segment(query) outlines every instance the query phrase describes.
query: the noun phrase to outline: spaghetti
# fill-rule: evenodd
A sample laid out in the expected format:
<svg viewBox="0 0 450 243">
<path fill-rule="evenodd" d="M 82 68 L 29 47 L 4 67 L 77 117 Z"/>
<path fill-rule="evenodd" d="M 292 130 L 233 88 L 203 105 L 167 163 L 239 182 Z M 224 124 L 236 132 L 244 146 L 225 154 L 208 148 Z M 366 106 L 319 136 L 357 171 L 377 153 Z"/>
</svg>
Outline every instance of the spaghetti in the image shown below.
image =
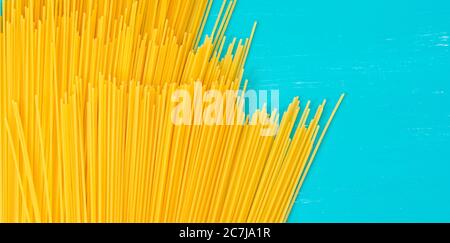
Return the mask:
<svg viewBox="0 0 450 243">
<path fill-rule="evenodd" d="M 196 124 L 193 116 L 188 116 L 189 125 L 172 123 L 173 97 L 180 88 L 195 98 L 195 85 L 198 80 L 208 90 L 238 90 L 242 85 L 243 69 L 255 31 L 256 24 L 249 39 L 233 41 L 227 47 L 225 33 L 237 1 L 224 0 L 213 31 L 200 43 L 212 3 L 207 0 L 170 0 L 150 1 L 128 0 L 3 0 L 3 15 L 0 20 L 0 222 L 285 222 L 332 119 L 342 100 L 342 96 L 324 129 L 320 130 L 319 122 L 325 107 L 325 102 L 318 107 L 316 113 L 312 116 L 309 102 L 301 114 L 299 98 L 295 98 L 277 126 L 279 115 L 263 109 L 248 117 L 243 112 L 243 97 L 230 98 L 235 114 L 232 125 Z M 273 132 L 274 136 L 261 136 L 260 132 L 263 128 Z M 300 120 L 295 132 L 293 125 Z"/>
</svg>

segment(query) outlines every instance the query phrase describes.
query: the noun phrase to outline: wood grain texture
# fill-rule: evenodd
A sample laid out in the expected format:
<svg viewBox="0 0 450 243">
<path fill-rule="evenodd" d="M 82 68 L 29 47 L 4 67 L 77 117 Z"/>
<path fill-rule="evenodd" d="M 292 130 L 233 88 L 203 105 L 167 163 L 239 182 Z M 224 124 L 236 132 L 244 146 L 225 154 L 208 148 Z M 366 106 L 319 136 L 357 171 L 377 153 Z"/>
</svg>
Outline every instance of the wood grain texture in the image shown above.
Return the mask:
<svg viewBox="0 0 450 243">
<path fill-rule="evenodd" d="M 450 222 L 450 108 L 450 55 L 449 51 L 450 19 L 450 2 L 441 0 L 435 1 L 342 1 L 259 1 L 243 0 L 238 3 L 228 35 L 242 35 L 242 27 L 251 27 L 251 22 L 257 19 L 259 26 L 245 71 L 252 89 L 280 89 L 280 108 L 284 109 L 292 96 L 298 95 L 305 102 L 310 98 L 316 106 L 323 97 L 335 102 L 341 92 L 346 92 L 348 96 L 325 141 L 291 215 L 290 222 Z"/>
</svg>

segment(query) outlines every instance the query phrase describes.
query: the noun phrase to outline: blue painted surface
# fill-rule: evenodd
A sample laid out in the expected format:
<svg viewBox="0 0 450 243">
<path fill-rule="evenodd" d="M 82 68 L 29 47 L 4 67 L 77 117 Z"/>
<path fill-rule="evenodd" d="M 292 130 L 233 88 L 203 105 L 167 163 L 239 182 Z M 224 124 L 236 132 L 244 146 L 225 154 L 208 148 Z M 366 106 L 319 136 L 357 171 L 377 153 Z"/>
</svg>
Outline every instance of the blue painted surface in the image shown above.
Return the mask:
<svg viewBox="0 0 450 243">
<path fill-rule="evenodd" d="M 294 96 L 299 96 L 305 101 L 310 98 L 316 106 L 324 97 L 334 103 L 342 91 L 348 95 L 319 153 L 290 218 L 290 222 L 450 222 L 450 96 L 450 57 L 449 50 L 450 20 L 450 2 L 443 0 L 426 1 L 410 0 L 376 0 L 361 1 L 353 0 L 331 1 L 319 0 L 315 1 L 285 0 L 281 1 L 240 0 L 228 32 L 229 36 L 246 37 L 255 19 L 259 25 L 246 70 L 246 75 L 250 80 L 250 89 L 279 89 L 281 93 L 281 108 L 285 108 Z"/>
<path fill-rule="evenodd" d="M 317 106 L 324 97 L 334 103 L 341 92 L 347 92 L 347 97 L 319 153 L 290 218 L 290 222 L 450 222 L 450 55 L 449 51 L 450 19 L 450 1 L 384 0 L 303 1 L 295 0 L 271 1 L 242 0 L 238 2 L 228 35 L 245 37 L 241 29 L 250 28 L 254 19 L 260 23 L 246 69 L 251 88 L 279 88 L 282 96 L 281 106 L 283 110 L 295 95 L 305 100 L 311 99 Z"/>
</svg>

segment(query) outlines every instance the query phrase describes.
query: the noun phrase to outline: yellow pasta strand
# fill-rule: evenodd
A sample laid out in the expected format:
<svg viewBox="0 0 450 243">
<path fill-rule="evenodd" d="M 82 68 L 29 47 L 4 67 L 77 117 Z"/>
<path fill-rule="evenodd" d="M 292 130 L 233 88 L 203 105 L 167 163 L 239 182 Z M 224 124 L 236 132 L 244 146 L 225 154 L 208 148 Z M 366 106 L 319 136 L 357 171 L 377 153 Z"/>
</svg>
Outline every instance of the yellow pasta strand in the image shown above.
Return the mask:
<svg viewBox="0 0 450 243">
<path fill-rule="evenodd" d="M 225 96 L 226 91 L 238 91 L 242 85 L 247 90 L 247 80 L 242 84 L 243 70 L 256 29 L 256 22 L 247 40 L 232 39 L 227 46 L 225 33 L 236 5 L 237 0 L 224 0 L 212 31 L 201 43 L 213 0 L 161 0 L 157 1 L 135 0 L 4 0 L 0 27 L 0 222 L 285 222 L 328 129 L 344 97 L 340 98 L 324 128 L 320 126 L 326 103 L 319 105 L 314 113 L 309 101 L 301 111 L 300 99 L 296 97 L 283 115 L 262 108 L 250 115 L 245 114 L 244 95 Z M 188 103 L 173 102 L 180 91 L 190 99 Z M 181 123 L 174 122 L 174 117 L 181 114 L 183 118 Z M 273 135 L 263 137 L 261 130 Z"/>
</svg>

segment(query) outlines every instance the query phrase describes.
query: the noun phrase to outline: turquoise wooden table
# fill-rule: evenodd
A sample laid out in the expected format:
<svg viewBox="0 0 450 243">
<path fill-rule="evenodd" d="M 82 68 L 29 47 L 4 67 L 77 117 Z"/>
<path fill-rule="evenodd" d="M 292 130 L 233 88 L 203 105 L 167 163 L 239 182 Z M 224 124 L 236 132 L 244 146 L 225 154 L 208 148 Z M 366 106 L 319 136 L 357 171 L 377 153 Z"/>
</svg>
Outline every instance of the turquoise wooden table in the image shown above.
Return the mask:
<svg viewBox="0 0 450 243">
<path fill-rule="evenodd" d="M 335 1 L 318 0 L 314 1 L 294 0 L 273 1 L 265 0 L 239 0 L 227 36 L 246 37 L 254 21 L 258 21 L 259 25 L 246 68 L 246 77 L 250 79 L 250 89 L 279 89 L 281 96 L 280 106 L 283 110 L 294 96 L 300 96 L 303 101 L 310 99 L 317 106 L 324 97 L 334 103 L 342 92 L 347 92 L 347 97 L 319 153 L 290 218 L 290 222 L 450 222 L 450 57 L 449 48 L 450 22 L 450 2 L 445 0 L 424 1 L 412 0 L 369 0 L 365 1 L 349 0 Z M 216 14 L 220 4 L 217 0 L 213 10 Z"/>
<path fill-rule="evenodd" d="M 305 101 L 310 98 L 316 106 L 325 98 L 334 103 L 342 91 L 347 93 L 347 97 L 331 128 L 291 215 L 290 222 L 450 222 L 450 54 L 449 50 L 450 20 L 450 2 L 443 0 L 427 1 L 407 0 L 345 0 L 341 1 L 323 0 L 312 1 L 298 0 L 269 1 L 240 0 L 237 5 L 228 35 L 244 37 L 255 19 L 259 24 L 246 69 L 246 77 L 250 79 L 251 89 L 280 89 L 281 108 L 285 108 L 293 96 L 298 96 Z"/>
</svg>

